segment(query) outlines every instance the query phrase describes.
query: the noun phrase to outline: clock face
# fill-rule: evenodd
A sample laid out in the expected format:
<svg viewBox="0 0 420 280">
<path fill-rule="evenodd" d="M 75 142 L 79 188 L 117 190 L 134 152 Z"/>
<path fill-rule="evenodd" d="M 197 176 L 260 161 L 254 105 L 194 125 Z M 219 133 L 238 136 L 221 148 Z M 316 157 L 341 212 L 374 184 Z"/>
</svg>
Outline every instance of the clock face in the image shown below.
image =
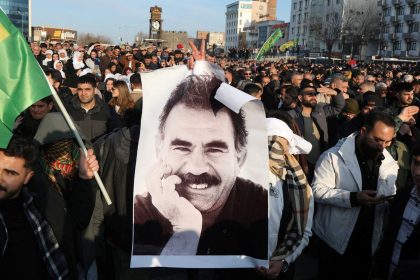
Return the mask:
<svg viewBox="0 0 420 280">
<path fill-rule="evenodd" d="M 159 21 L 153 21 L 152 23 L 152 27 L 157 30 L 158 28 L 159 30 L 160 25 Z"/>
</svg>

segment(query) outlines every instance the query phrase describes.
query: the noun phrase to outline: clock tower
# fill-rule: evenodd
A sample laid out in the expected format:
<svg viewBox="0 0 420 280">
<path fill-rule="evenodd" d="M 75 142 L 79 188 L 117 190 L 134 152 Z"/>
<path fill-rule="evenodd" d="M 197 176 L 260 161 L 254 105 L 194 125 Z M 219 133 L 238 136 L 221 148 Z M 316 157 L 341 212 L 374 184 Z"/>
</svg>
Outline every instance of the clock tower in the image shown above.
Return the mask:
<svg viewBox="0 0 420 280">
<path fill-rule="evenodd" d="M 154 39 L 160 39 L 160 35 L 162 30 L 162 21 L 163 21 L 161 16 L 162 14 L 162 8 L 157 6 L 155 6 L 150 8 L 150 13 L 149 32 L 149 38 Z"/>
</svg>

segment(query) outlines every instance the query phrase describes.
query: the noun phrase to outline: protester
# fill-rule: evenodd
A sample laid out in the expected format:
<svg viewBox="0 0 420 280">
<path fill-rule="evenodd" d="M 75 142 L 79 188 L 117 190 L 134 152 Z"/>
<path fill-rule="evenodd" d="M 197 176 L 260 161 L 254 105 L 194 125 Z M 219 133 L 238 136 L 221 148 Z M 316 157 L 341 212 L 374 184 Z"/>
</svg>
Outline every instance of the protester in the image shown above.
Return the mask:
<svg viewBox="0 0 420 280">
<path fill-rule="evenodd" d="M 343 139 L 335 146 L 321 155 L 316 167 L 312 187 L 317 208 L 314 220 L 314 231 L 319 239 L 319 279 L 368 279 L 372 258 L 376 251 L 381 235 L 386 207 L 387 196 L 393 195 L 396 191 L 395 184 L 398 168 L 397 163 L 385 148 L 391 145 L 395 132 L 395 122 L 392 117 L 385 113 L 372 111 L 366 116 L 364 125 L 360 131 Z"/>
</svg>

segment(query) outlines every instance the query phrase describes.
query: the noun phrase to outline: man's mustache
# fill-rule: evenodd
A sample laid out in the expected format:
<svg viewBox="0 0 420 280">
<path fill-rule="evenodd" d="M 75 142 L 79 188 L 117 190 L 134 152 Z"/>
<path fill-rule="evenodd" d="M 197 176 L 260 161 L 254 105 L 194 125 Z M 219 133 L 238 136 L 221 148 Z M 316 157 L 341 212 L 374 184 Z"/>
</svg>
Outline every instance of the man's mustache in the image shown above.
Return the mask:
<svg viewBox="0 0 420 280">
<path fill-rule="evenodd" d="M 192 185 L 207 184 L 208 186 L 213 185 L 218 185 L 222 182 L 221 181 L 220 177 L 206 173 L 203 173 L 199 175 L 195 175 L 190 173 L 185 173 L 187 174 L 174 174 L 181 178 L 181 182 L 182 181 L 180 185 Z"/>
</svg>

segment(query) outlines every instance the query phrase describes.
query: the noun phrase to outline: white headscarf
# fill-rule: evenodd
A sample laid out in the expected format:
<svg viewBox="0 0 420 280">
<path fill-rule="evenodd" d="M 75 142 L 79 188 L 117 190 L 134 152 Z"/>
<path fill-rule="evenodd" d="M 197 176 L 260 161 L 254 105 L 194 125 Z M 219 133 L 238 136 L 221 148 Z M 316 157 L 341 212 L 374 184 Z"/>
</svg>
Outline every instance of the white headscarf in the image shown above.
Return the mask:
<svg viewBox="0 0 420 280">
<path fill-rule="evenodd" d="M 59 57 L 59 59 L 63 61 L 63 63 L 66 63 L 69 58 L 67 54 L 67 51 L 65 49 L 61 49 L 58 51 Z M 63 53 L 65 54 L 65 57 L 61 57 L 60 54 Z"/>
<path fill-rule="evenodd" d="M 311 143 L 307 141 L 301 137 L 293 133 L 293 132 L 285 122 L 275 118 L 266 118 L 267 132 L 268 136 L 272 136 L 274 135 L 279 136 L 284 138 L 288 141 L 289 145 L 289 154 L 307 154 L 311 151 L 312 147 Z"/>
<path fill-rule="evenodd" d="M 62 78 L 65 79 L 66 77 L 65 72 L 64 74 L 63 67 L 61 70 L 57 69 L 57 66 L 55 66 L 59 63 L 63 63 L 62 64 L 64 68 L 63 62 L 59 60 L 55 60 L 57 61 L 54 61 L 54 66 L 53 64 L 54 69 L 58 70 L 59 71 L 60 71 Z"/>
<path fill-rule="evenodd" d="M 78 51 L 76 51 L 75 53 L 74 51 L 73 58 L 73 66 L 75 70 L 78 70 L 86 66 L 85 65 L 83 62 L 84 61 L 79 61 L 80 56 L 83 56 L 83 53 Z"/>
</svg>

